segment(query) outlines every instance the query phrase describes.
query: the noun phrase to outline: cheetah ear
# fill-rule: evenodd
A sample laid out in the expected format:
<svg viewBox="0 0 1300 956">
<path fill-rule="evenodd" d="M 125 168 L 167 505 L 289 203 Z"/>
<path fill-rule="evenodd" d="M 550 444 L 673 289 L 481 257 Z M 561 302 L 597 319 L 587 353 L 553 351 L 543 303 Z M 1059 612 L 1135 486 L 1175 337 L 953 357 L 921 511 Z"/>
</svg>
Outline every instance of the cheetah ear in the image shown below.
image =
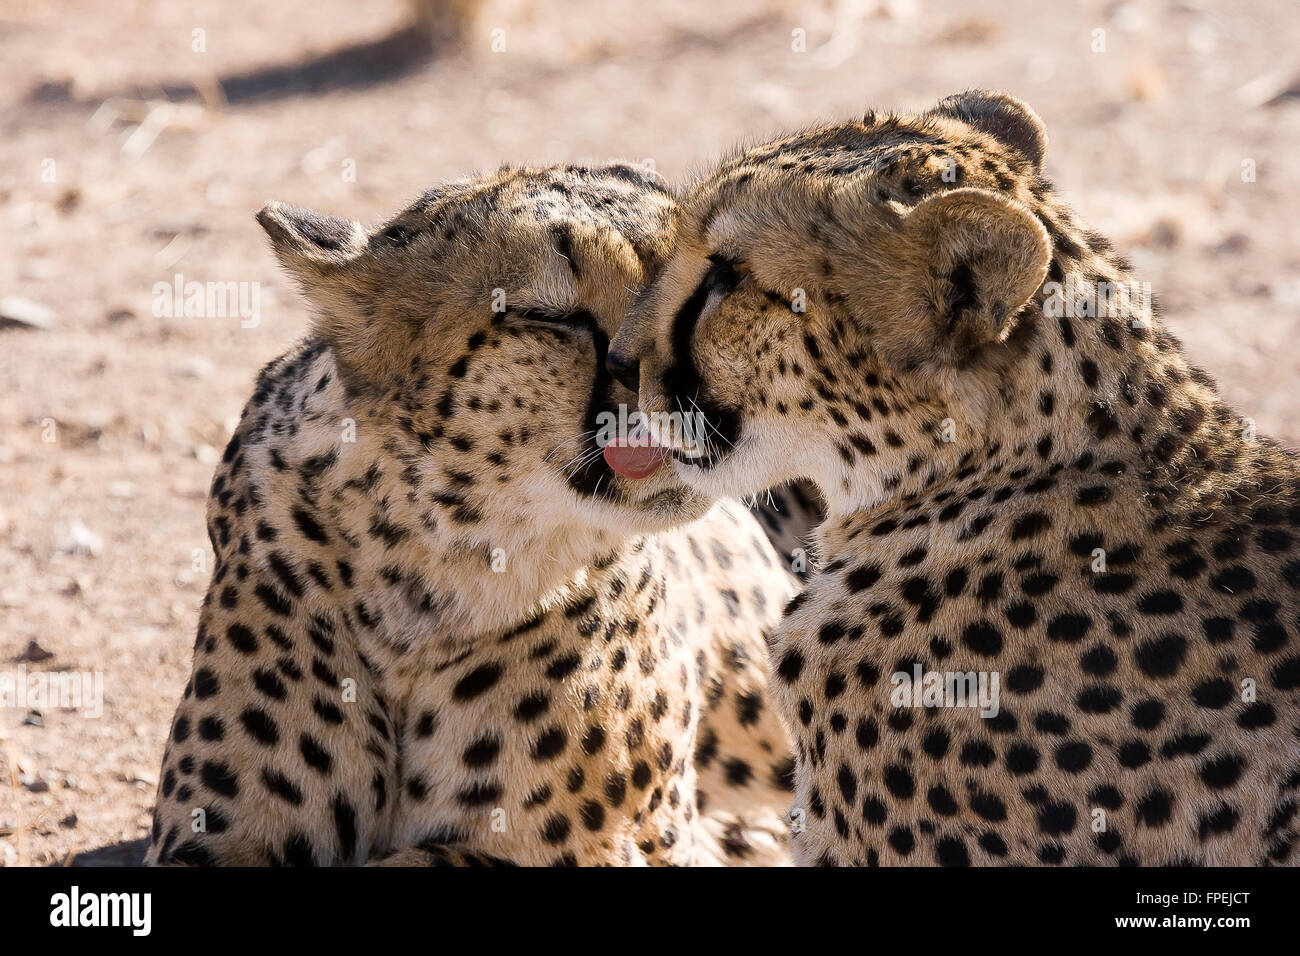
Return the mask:
<svg viewBox="0 0 1300 956">
<path fill-rule="evenodd" d="M 1047 135 L 1045 126 L 1034 110 L 1022 101 L 1005 93 L 977 90 L 971 90 L 944 98 L 931 112 L 957 119 L 991 136 L 1000 142 L 1017 150 L 1032 163 L 1036 171 L 1041 172 L 1047 147 Z"/>
<path fill-rule="evenodd" d="M 1049 266 L 1051 247 L 1045 227 L 1031 212 L 1016 200 L 978 188 L 961 188 L 932 195 L 917 205 L 904 221 L 901 237 L 905 251 L 897 258 L 902 268 L 897 278 L 914 311 L 918 302 L 931 326 L 934 341 L 945 342 L 952 362 L 961 365 L 965 357 L 986 344 L 1005 340 L 1011 332 L 1016 314 L 1041 286 Z"/>
<path fill-rule="evenodd" d="M 376 321 L 365 305 L 373 282 L 368 277 L 368 235 L 358 222 L 321 214 L 276 202 L 268 202 L 257 215 L 257 220 L 267 232 L 280 263 L 297 281 L 305 297 L 316 307 L 313 329 L 333 350 L 342 375 L 358 388 L 381 380 L 388 368 L 394 367 L 393 350 L 401 340 L 383 321 Z"/>
<path fill-rule="evenodd" d="M 321 287 L 343 278 L 364 249 L 366 238 L 365 229 L 357 222 L 330 216 L 278 202 L 267 202 L 255 217 L 269 236 L 274 252 L 281 263 L 302 285 L 307 294 L 314 297 L 325 290 Z"/>
<path fill-rule="evenodd" d="M 635 161 L 614 160 L 598 168 L 599 171 L 669 194 L 673 192 L 671 185 L 656 168 L 651 160 Z"/>
</svg>

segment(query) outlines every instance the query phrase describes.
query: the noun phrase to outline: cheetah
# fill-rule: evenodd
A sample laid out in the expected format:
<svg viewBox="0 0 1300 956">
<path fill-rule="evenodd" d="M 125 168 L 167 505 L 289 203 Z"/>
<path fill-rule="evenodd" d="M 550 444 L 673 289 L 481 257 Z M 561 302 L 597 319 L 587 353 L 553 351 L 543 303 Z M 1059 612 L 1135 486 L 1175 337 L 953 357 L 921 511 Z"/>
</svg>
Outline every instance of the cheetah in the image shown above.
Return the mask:
<svg viewBox="0 0 1300 956">
<path fill-rule="evenodd" d="M 1300 477 L 1295 453 L 1253 433 L 1165 328 L 1127 262 L 1070 210 L 1042 174 L 1047 137 L 1039 116 L 1012 96 L 976 91 L 951 96 L 920 115 L 881 115 L 803 132 L 735 154 L 685 195 L 675 250 L 611 343 L 608 364 L 650 413 L 694 403 L 710 420 L 703 435 L 655 427 L 683 482 L 710 495 L 743 493 L 791 477 L 808 476 L 826 500 L 827 520 L 816 532 L 820 566 L 788 608 L 772 643 L 773 696 L 796 736 L 795 861 L 802 865 L 1295 864 L 1300 768 Z"/>
<path fill-rule="evenodd" d="M 300 286 L 316 315 L 310 336 L 263 370 L 210 486 L 207 522 L 216 562 L 197 628 L 193 666 L 166 743 L 147 863 L 184 865 L 663 865 L 787 863 L 793 765 L 788 734 L 767 700 L 767 637 L 797 585 L 748 511 L 692 491 L 668 472 L 636 483 L 615 475 L 595 437 L 601 414 L 632 400 L 604 369 L 607 342 L 638 289 L 663 259 L 676 217 L 675 199 L 641 167 L 506 169 L 439 186 L 377 229 L 273 202 L 257 215 L 281 264 Z"/>
</svg>

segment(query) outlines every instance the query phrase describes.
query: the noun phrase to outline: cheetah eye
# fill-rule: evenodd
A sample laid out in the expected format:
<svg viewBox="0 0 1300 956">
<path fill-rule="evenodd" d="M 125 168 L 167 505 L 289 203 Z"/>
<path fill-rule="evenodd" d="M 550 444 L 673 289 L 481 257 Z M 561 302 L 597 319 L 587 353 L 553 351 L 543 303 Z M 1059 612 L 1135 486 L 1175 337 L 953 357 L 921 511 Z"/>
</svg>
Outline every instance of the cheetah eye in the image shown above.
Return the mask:
<svg viewBox="0 0 1300 956">
<path fill-rule="evenodd" d="M 742 260 L 727 256 L 721 253 L 714 253 L 708 257 L 713 266 L 709 278 L 712 284 L 726 295 L 732 292 L 750 272 L 750 267 L 748 263 Z"/>
<path fill-rule="evenodd" d="M 591 329 L 597 322 L 590 312 L 582 309 L 566 312 L 534 307 L 509 310 L 516 316 L 525 320 L 581 329 Z"/>
</svg>

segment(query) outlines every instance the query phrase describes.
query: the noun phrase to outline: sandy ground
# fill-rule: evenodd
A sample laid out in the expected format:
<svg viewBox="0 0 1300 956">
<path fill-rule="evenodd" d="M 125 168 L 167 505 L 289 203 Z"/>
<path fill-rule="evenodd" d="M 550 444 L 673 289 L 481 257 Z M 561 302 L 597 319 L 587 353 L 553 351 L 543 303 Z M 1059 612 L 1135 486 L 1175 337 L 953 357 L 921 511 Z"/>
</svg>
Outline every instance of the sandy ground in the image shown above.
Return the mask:
<svg viewBox="0 0 1300 956">
<path fill-rule="evenodd" d="M 962 87 L 1004 87 L 1035 105 L 1051 132 L 1048 169 L 1088 220 L 1129 253 L 1162 301 L 1168 323 L 1263 434 L 1299 441 L 1300 254 L 1295 246 L 1300 135 L 1295 7 L 1289 2 L 1044 3 L 1040 0 L 847 2 L 486 2 L 458 41 L 422 55 L 393 34 L 410 14 L 399 0 L 20 1 L 0 0 L 0 313 L 34 314 L 38 329 L 0 323 L 0 672 L 101 675 L 102 715 L 52 706 L 0 707 L 0 865 L 132 861 L 148 828 L 162 745 L 176 699 L 188 675 L 192 636 L 210 562 L 202 512 L 210 472 L 261 366 L 301 334 L 307 316 L 270 257 L 251 215 L 269 197 L 373 222 L 440 179 L 507 162 L 645 159 L 681 183 L 739 141 L 875 107 L 920 108 Z M 156 316 L 154 287 L 179 275 L 187 281 L 258 284 L 257 316 Z"/>
</svg>

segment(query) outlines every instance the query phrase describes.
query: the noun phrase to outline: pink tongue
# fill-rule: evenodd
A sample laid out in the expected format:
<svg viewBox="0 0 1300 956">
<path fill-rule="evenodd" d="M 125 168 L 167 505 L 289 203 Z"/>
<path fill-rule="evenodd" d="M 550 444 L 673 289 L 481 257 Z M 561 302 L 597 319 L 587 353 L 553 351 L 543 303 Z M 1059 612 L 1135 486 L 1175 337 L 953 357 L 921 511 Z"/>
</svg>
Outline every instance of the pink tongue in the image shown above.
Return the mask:
<svg viewBox="0 0 1300 956">
<path fill-rule="evenodd" d="M 669 449 L 649 443 L 650 439 L 639 439 L 643 444 L 633 444 L 627 439 L 617 439 L 604 446 L 603 453 L 605 461 L 618 474 L 631 479 L 642 479 L 654 473 L 669 455 Z"/>
</svg>

